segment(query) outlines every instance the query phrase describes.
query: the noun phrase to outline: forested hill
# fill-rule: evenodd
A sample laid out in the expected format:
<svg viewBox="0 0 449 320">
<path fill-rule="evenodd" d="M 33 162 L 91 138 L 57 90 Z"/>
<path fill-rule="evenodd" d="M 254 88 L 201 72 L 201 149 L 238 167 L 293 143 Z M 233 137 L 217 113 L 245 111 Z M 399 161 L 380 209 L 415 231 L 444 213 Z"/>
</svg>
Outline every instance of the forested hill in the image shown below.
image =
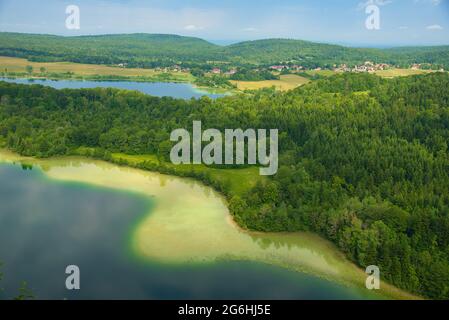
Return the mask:
<svg viewBox="0 0 449 320">
<path fill-rule="evenodd" d="M 126 34 L 95 36 L 61 37 L 63 36 L 30 34 L 10 33 L 0 33 L 0 55 L 28 58 L 35 61 L 66 61 L 97 64 L 110 64 L 127 63 L 147 67 L 152 67 L 154 62 L 170 65 L 174 63 L 194 61 L 205 62 L 211 60 L 221 59 L 221 48 L 202 39 L 175 35 L 157 34 Z"/>
<path fill-rule="evenodd" d="M 331 65 L 335 63 L 361 63 L 369 59 L 378 60 L 385 58 L 380 50 L 374 49 L 366 49 L 350 48 L 337 45 L 325 44 L 299 40 L 281 39 L 267 39 L 265 40 L 259 40 L 242 42 L 228 46 L 225 50 L 233 59 L 241 59 L 242 62 L 246 61 L 257 64 L 268 64 L 278 62 L 296 61 L 299 63 L 308 63 L 327 64 Z"/>
<path fill-rule="evenodd" d="M 378 63 L 385 63 L 407 67 L 414 63 L 427 63 L 439 65 L 445 67 L 449 67 L 449 46 L 415 47 L 405 47 L 386 49 L 343 47 L 344 46 L 312 42 L 308 41 L 284 39 L 268 39 L 266 40 L 260 40 L 243 42 L 228 46 L 225 51 L 235 60 L 243 62 L 245 61 L 257 64 L 268 64 L 278 62 L 283 62 L 294 61 L 309 67 L 325 66 L 330 67 L 335 64 L 340 64 L 344 63 L 350 65 L 363 63 L 368 60 Z"/>
<path fill-rule="evenodd" d="M 299 40 L 273 39 L 249 41 L 227 46 L 218 46 L 201 39 L 174 35 L 152 34 L 129 34 L 67 37 L 48 35 L 9 33 L 0 33 L 0 55 L 26 58 L 36 61 L 65 61 L 100 64 L 113 64 L 126 63 L 130 66 L 137 67 L 144 67 L 167 66 L 181 63 L 186 66 L 231 64 L 242 65 L 254 65 L 275 64 L 283 62 L 293 62 L 309 67 L 329 67 L 335 64 L 360 64 L 367 60 L 379 63 L 387 63 L 406 67 L 414 63 L 431 63 L 436 68 L 443 67 L 449 69 L 449 46 L 425 47 L 408 47 L 389 49 L 377 49 L 355 48 Z"/>
<path fill-rule="evenodd" d="M 168 158 L 172 144 L 169 140 L 170 132 L 177 128 L 191 128 L 193 120 L 201 120 L 204 128 L 279 128 L 279 173 L 265 180 L 244 176 L 246 180 L 260 181 L 246 192 L 236 190 L 207 172 L 168 171 L 170 166 L 141 162 L 142 168 L 192 176 L 212 185 L 227 196 L 231 212 L 240 226 L 261 231 L 285 231 L 312 230 L 331 240 L 353 261 L 363 268 L 370 265 L 379 265 L 382 278 L 401 288 L 431 298 L 449 299 L 449 73 L 439 73 L 386 80 L 373 75 L 347 73 L 312 82 L 287 93 L 277 93 L 271 90 L 261 90 L 253 95 L 237 95 L 218 99 L 182 100 L 152 97 L 135 92 L 111 89 L 58 90 L 38 85 L 22 85 L 0 82 L 0 143 L 22 154 L 43 157 L 70 154 L 80 147 L 95 148 L 93 155 L 109 160 L 112 152 L 156 155 L 161 159 Z M 219 174 L 226 177 L 226 168 Z"/>
</svg>

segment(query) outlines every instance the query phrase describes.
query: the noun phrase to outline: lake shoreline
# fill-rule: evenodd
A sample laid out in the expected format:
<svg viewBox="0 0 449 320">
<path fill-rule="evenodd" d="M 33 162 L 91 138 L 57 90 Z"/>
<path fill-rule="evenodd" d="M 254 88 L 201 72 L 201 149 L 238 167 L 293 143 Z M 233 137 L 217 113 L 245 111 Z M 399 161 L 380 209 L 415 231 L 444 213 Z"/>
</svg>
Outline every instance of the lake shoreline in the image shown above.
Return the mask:
<svg viewBox="0 0 449 320">
<path fill-rule="evenodd" d="M 184 81 L 175 81 L 160 79 L 156 79 L 152 81 L 122 78 L 102 78 L 98 79 L 81 77 L 77 78 L 72 77 L 62 78 L 34 77 L 20 77 L 0 76 L 0 81 L 28 85 L 41 85 L 54 88 L 58 90 L 65 89 L 82 89 L 105 88 L 110 88 L 120 90 L 136 91 L 148 95 L 162 97 L 171 97 L 175 99 L 181 99 L 188 100 L 193 98 L 198 99 L 204 96 L 214 99 L 235 94 L 235 92 L 229 90 L 204 87 L 199 87 L 192 82 Z M 172 88 L 177 86 L 179 88 Z"/>
<path fill-rule="evenodd" d="M 81 81 L 104 82 L 126 82 L 149 83 L 164 83 L 187 84 L 191 86 L 196 92 L 206 94 L 204 95 L 215 94 L 221 94 L 226 96 L 241 93 L 241 90 L 217 87 L 198 86 L 192 81 L 173 78 L 166 79 L 155 77 L 145 77 L 135 76 L 129 77 L 109 75 L 111 76 L 93 76 L 67 75 L 61 74 L 61 76 L 28 76 L 25 74 L 14 75 L 6 74 L 0 74 L 0 82 L 3 79 L 14 80 L 41 81 Z"/>
<path fill-rule="evenodd" d="M 337 261 L 341 259 L 339 263 L 341 270 L 345 270 L 349 272 L 348 276 L 330 276 L 334 271 L 328 273 L 325 271 L 313 270 L 313 264 L 300 266 L 306 262 L 302 261 L 299 265 L 295 265 L 294 261 L 297 261 L 295 256 L 291 256 L 291 252 L 284 252 L 285 258 L 282 254 L 273 256 L 267 256 L 263 251 L 257 254 L 253 253 L 259 249 L 258 245 L 255 246 L 246 240 L 244 245 L 248 247 L 241 252 L 245 258 L 237 255 L 233 257 L 231 256 L 222 255 L 220 259 L 229 260 L 252 260 L 277 266 L 296 271 L 307 273 L 347 286 L 362 289 L 363 287 L 362 283 L 366 275 L 363 271 L 347 260 L 341 252 L 330 242 L 315 234 L 299 233 L 301 232 L 291 233 L 269 233 L 257 232 L 246 230 L 239 226 L 227 209 L 228 204 L 226 198 L 223 194 L 219 193 L 226 208 L 227 214 L 225 217 L 226 221 L 230 224 L 246 237 L 250 235 L 256 244 L 267 240 L 262 239 L 272 239 L 269 241 L 284 243 L 283 248 L 293 245 L 298 237 L 303 237 L 302 241 L 306 243 L 313 244 L 316 250 L 325 252 L 329 251 L 333 253 L 327 253 L 329 259 L 333 261 Z M 38 164 L 50 161 L 77 159 L 83 159 L 88 162 L 96 163 L 97 162 L 120 168 L 121 166 L 117 163 L 94 160 L 84 157 L 63 157 L 43 160 L 29 157 L 23 157 L 11 152 L 0 149 L 0 155 L 18 162 L 29 162 Z M 420 297 L 415 296 L 382 282 L 382 294 L 386 297 L 396 299 L 420 299 Z M 139 229 L 143 224 L 140 222 L 134 227 L 136 236 L 131 239 L 132 245 L 142 245 L 142 231 L 139 239 Z M 135 172 L 143 174 L 151 174 L 151 172 L 145 170 L 137 169 L 128 166 L 123 168 L 130 172 Z M 172 177 L 163 175 L 160 175 L 167 179 L 178 179 L 181 181 L 198 181 L 192 178 L 178 177 L 173 175 Z M 207 261 L 212 262 L 217 260 L 214 251 L 211 256 L 215 259 L 210 259 Z M 129 191 L 137 191 L 133 188 L 129 189 L 118 187 L 118 189 Z M 145 250 L 141 248 L 138 252 L 143 253 L 145 258 Z M 229 252 L 226 243 L 223 252 Z M 151 220 L 151 217 L 143 217 L 142 222 L 146 219 Z M 171 262 L 166 260 L 167 256 L 163 256 L 165 260 L 164 263 Z M 116 186 L 105 186 L 116 189 Z M 150 249 L 150 253 L 157 252 Z M 180 263 L 174 259 L 173 263 Z M 151 225 L 152 221 L 150 221 L 147 226 Z M 79 178 L 83 180 L 84 176 Z M 219 192 L 214 190 L 215 194 Z M 206 261 L 200 261 L 201 264 Z M 352 265 L 349 269 L 345 269 Z M 93 184 L 96 184 L 94 180 Z M 181 258 L 181 262 L 184 262 Z"/>
</svg>

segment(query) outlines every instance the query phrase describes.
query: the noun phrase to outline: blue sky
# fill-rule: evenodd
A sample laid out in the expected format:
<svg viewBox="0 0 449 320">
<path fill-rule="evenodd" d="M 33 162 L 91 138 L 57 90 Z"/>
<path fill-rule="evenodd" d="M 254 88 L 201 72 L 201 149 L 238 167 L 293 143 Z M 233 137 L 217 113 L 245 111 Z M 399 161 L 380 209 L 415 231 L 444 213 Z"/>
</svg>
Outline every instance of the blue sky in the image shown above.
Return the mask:
<svg viewBox="0 0 449 320">
<path fill-rule="evenodd" d="M 301 0 L 177 0 L 68 0 L 0 0 L 0 31 L 6 31 L 68 35 L 123 33 L 145 32 L 150 33 L 169 33 L 200 37 L 205 39 L 222 43 L 265 38 L 291 38 L 352 45 L 371 46 L 421 45 L 449 44 L 449 0 L 323 0 L 319 1 Z M 68 30 L 65 26 L 66 15 L 65 11 L 66 5 L 77 5 L 80 9 L 80 30 Z M 365 12 L 366 6 L 372 4 L 378 6 L 380 14 L 380 30 L 368 30 L 364 24 L 368 16 Z"/>
</svg>

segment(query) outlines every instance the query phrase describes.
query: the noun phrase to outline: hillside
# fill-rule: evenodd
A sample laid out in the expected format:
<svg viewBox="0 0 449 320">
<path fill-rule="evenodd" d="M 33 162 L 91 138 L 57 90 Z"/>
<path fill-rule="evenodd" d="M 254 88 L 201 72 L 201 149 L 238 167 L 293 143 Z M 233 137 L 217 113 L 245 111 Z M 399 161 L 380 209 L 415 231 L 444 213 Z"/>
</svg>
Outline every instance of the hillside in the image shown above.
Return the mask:
<svg viewBox="0 0 449 320">
<path fill-rule="evenodd" d="M 356 61 L 364 62 L 367 57 L 375 57 L 383 55 L 377 49 L 363 49 L 351 48 L 335 45 L 317 43 L 300 40 L 278 39 L 267 39 L 265 40 L 247 41 L 228 46 L 225 51 L 235 59 L 244 59 L 256 64 L 267 64 L 271 63 L 293 61 L 319 64 L 320 63 L 350 63 Z"/>
<path fill-rule="evenodd" d="M 231 45 L 225 48 L 227 55 L 231 57 L 233 61 L 247 62 L 257 64 L 269 64 L 279 62 L 286 62 L 293 61 L 309 67 L 328 66 L 335 64 L 359 64 L 369 60 L 378 63 L 385 63 L 407 67 L 411 64 L 416 63 L 429 63 L 449 67 L 449 46 L 444 46 L 402 47 L 386 49 L 362 48 L 357 48 L 299 40 L 285 39 L 267 39 L 265 40 L 247 41 Z"/>
<path fill-rule="evenodd" d="M 408 47 L 400 47 L 383 50 L 386 54 L 394 59 L 394 58 L 409 61 L 415 61 L 421 63 L 442 63 L 447 67 L 449 60 L 449 45 L 444 46 L 440 46 Z"/>
<path fill-rule="evenodd" d="M 328 67 L 334 64 L 358 64 L 368 60 L 379 63 L 383 62 L 407 67 L 414 63 L 432 63 L 434 68 L 444 67 L 449 69 L 449 46 L 425 47 L 407 47 L 388 49 L 356 48 L 298 40 L 286 39 L 269 39 L 243 42 L 227 46 L 219 46 L 198 38 L 164 34 L 130 34 L 87 36 L 67 37 L 48 35 L 9 33 L 0 33 L 0 55 L 27 58 L 34 61 L 67 61 L 84 63 L 107 64 L 127 63 L 129 67 L 139 67 L 150 68 L 160 66 L 167 66 L 181 63 L 185 66 L 197 66 L 226 64 L 239 65 L 265 65 L 283 62 L 294 62 L 309 67 Z"/>
<path fill-rule="evenodd" d="M 152 34 L 130 34 L 95 36 L 66 37 L 49 35 L 40 35 L 9 33 L 0 33 L 0 55 L 28 58 L 37 61 L 64 61 L 101 64 L 112 64 L 127 63 L 132 66 L 153 67 L 153 62 L 172 64 L 177 62 L 204 61 L 219 59 L 220 55 L 220 47 L 201 39 L 174 35 Z"/>
</svg>

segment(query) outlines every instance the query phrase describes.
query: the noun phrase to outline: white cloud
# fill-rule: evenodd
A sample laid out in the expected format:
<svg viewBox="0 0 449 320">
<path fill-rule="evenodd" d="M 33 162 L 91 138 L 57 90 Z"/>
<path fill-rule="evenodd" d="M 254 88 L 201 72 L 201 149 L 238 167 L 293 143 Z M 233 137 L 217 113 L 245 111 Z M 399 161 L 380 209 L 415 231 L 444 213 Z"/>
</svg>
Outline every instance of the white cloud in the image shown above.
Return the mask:
<svg viewBox="0 0 449 320">
<path fill-rule="evenodd" d="M 193 32 L 207 32 L 212 33 L 222 29 L 222 27 L 228 19 L 228 13 L 220 9 L 207 9 L 186 7 L 174 9 L 151 7 L 144 3 L 136 1 L 136 5 L 128 5 L 123 2 L 118 2 L 102 7 L 101 16 L 98 12 L 98 6 L 93 1 L 85 5 L 82 9 L 82 26 L 84 33 L 93 34 L 98 33 L 97 25 L 104 25 L 103 32 L 110 33 L 133 33 L 137 32 L 154 33 L 189 34 Z"/>
<path fill-rule="evenodd" d="M 205 28 L 194 25 L 191 24 L 189 25 L 184 26 L 184 29 L 189 31 L 193 31 L 202 30 Z"/>
<path fill-rule="evenodd" d="M 406 30 L 410 28 L 407 26 L 400 26 L 399 29 L 402 30 Z"/>
<path fill-rule="evenodd" d="M 251 27 L 246 27 L 248 28 L 244 28 L 243 30 L 249 32 L 254 32 L 258 30 L 257 28 Z"/>
<path fill-rule="evenodd" d="M 433 24 L 435 25 L 430 25 L 425 28 L 428 30 L 442 30 L 443 28 L 443 27 L 437 24 Z"/>
</svg>

